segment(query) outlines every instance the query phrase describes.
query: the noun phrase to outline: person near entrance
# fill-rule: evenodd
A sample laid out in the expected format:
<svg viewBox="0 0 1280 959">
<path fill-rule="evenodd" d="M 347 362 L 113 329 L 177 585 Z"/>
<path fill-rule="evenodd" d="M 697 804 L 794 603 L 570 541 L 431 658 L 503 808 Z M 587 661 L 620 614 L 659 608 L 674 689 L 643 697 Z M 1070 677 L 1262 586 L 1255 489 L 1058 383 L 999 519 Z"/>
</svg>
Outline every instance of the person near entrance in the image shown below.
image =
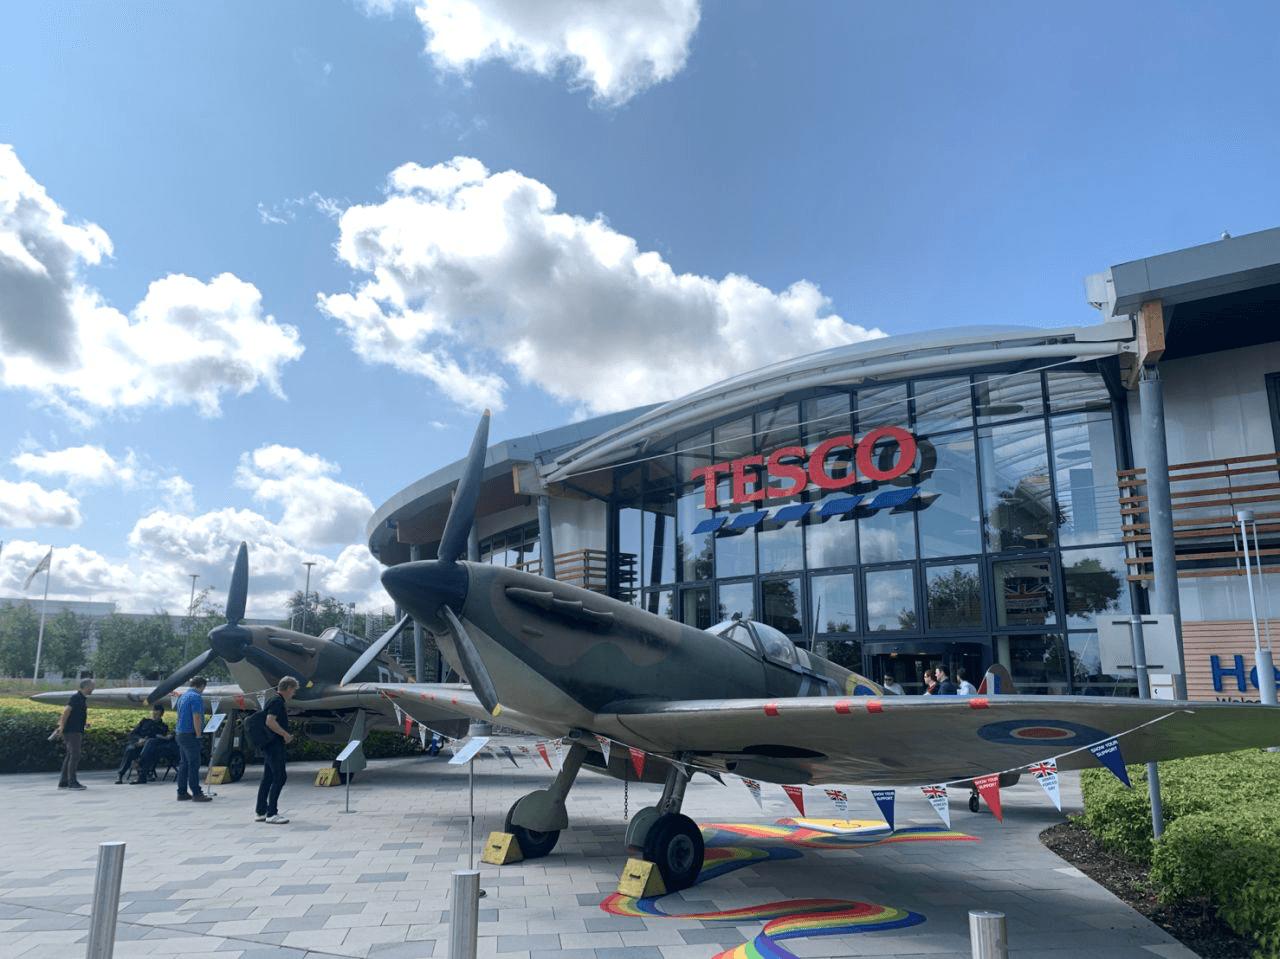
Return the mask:
<svg viewBox="0 0 1280 959">
<path fill-rule="evenodd" d="M 933 692 L 938 695 L 957 695 L 957 686 L 950 678 L 945 666 L 940 665 L 934 668 L 936 683 Z"/>
<path fill-rule="evenodd" d="M 905 695 L 904 688 L 897 681 L 895 677 L 890 674 L 886 674 L 882 684 L 886 691 L 898 695 Z"/>
<path fill-rule="evenodd" d="M 963 666 L 956 669 L 957 691 L 958 695 L 967 696 L 972 696 L 977 695 L 977 690 L 972 683 L 968 681 L 966 672 Z"/>
</svg>

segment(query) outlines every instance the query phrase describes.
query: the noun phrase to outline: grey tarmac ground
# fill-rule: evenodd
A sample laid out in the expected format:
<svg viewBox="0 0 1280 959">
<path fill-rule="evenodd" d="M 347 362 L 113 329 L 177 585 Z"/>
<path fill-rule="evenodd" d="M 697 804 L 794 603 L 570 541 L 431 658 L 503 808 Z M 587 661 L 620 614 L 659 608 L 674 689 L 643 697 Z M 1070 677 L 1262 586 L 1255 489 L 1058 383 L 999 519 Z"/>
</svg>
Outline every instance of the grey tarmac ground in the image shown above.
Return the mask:
<svg viewBox="0 0 1280 959">
<path fill-rule="evenodd" d="M 258 824 L 252 815 L 260 767 L 252 766 L 241 783 L 211 787 L 218 795 L 210 804 L 178 803 L 172 783 L 116 786 L 110 772 L 84 773 L 85 792 L 56 789 L 56 774 L 0 776 L 4 836 L 0 866 L 0 955 L 6 959 L 66 959 L 85 955 L 99 843 L 122 841 L 126 850 L 114 956 L 118 959 L 209 955 L 227 959 L 416 958 L 449 955 L 449 905 L 453 871 L 469 868 L 470 808 L 476 812 L 471 860 L 481 872 L 478 955 L 523 959 L 707 959 L 757 937 L 764 922 L 611 915 L 599 903 L 615 889 L 628 855 L 622 844 L 627 814 L 653 802 L 660 788 L 624 784 L 584 773 L 569 798 L 570 825 L 550 857 L 503 866 L 480 864 L 484 841 L 519 795 L 547 785 L 554 774 L 539 760 L 477 759 L 472 773 L 440 756 L 376 761 L 348 787 L 314 787 L 318 763 L 293 763 L 280 805 L 289 825 Z M 1003 792 L 1004 822 L 966 810 L 967 793 L 952 794 L 952 826 L 982 841 L 914 842 L 835 850 L 805 849 L 799 858 L 756 863 L 657 901 L 670 914 L 735 909 L 788 899 L 839 898 L 912 910 L 927 921 L 886 931 L 781 940 L 779 944 L 794 956 L 970 957 L 969 910 L 1005 913 L 1010 956 L 1064 959 L 1192 959 L 1193 953 L 1038 843 L 1039 832 L 1063 818 L 1038 784 L 1027 780 Z M 762 810 L 738 779 L 721 785 L 700 774 L 689 787 L 684 809 L 699 822 L 768 824 L 797 813 L 781 789 L 765 784 Z M 942 825 L 918 789 L 897 791 L 897 827 Z M 868 789 L 850 789 L 850 819 L 881 819 Z M 1078 776 L 1061 777 L 1064 811 L 1079 809 Z M 836 818 L 831 805 L 819 802 L 811 816 Z M 514 745 L 533 741 L 500 737 L 493 742 Z"/>
</svg>

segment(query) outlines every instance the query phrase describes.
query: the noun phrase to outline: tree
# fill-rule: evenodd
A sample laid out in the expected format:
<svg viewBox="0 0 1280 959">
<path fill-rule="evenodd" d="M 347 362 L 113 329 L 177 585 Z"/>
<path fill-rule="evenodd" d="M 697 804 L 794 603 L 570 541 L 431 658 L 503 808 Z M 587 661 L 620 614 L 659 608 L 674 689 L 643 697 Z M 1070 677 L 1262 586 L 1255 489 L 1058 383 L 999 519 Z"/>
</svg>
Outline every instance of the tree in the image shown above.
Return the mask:
<svg viewBox="0 0 1280 959">
<path fill-rule="evenodd" d="M 78 674 L 79 670 L 87 664 L 86 657 L 87 640 L 90 626 L 88 619 L 77 615 L 65 607 L 55 617 L 46 619 L 41 656 L 41 669 L 45 672 L 60 672 L 65 676 Z"/>
<path fill-rule="evenodd" d="M 119 614 L 108 615 L 99 624 L 99 641 L 93 664 L 95 674 L 101 677 L 124 678 L 135 674 L 147 679 L 163 679 L 182 665 L 183 643 L 175 634 L 172 621 L 168 614 L 162 612 L 140 620 L 131 619 Z"/>
<path fill-rule="evenodd" d="M 31 677 L 33 673 L 39 625 L 39 618 L 29 604 L 24 603 L 17 606 L 9 604 L 0 609 L 0 668 L 6 675 Z"/>
<path fill-rule="evenodd" d="M 364 635 L 365 614 L 353 614 L 352 606 L 332 596 L 320 597 L 316 592 L 311 594 L 311 604 L 306 604 L 302 591 L 295 591 L 288 600 L 289 618 L 283 625 L 300 632 L 317 636 L 327 628 L 337 626 L 359 635 Z"/>
</svg>

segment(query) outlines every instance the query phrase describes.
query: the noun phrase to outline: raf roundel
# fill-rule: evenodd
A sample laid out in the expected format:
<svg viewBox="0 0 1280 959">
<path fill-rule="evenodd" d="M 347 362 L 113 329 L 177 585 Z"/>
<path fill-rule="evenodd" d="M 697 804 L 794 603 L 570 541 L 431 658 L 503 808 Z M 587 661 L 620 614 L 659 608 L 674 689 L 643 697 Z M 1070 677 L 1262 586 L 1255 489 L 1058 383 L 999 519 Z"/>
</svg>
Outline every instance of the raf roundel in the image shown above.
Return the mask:
<svg viewBox="0 0 1280 959">
<path fill-rule="evenodd" d="M 1075 748 L 1091 745 L 1107 738 L 1110 734 L 1092 727 L 1064 720 L 1049 720 L 1022 719 L 990 723 L 979 728 L 976 733 L 986 741 L 998 744 L 1023 745 L 1037 744 Z"/>
</svg>

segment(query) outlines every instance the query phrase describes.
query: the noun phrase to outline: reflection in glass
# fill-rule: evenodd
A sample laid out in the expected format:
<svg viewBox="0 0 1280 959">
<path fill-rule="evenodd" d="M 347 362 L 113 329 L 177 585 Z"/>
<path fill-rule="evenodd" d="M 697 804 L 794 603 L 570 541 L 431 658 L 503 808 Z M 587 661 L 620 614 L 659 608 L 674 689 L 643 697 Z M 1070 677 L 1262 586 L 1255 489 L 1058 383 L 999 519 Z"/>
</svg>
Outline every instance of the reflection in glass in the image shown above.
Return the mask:
<svg viewBox="0 0 1280 959">
<path fill-rule="evenodd" d="M 815 648 L 819 655 L 849 670 L 860 672 L 863 668 L 861 642 L 856 640 L 825 641 Z"/>
<path fill-rule="evenodd" d="M 822 518 L 821 511 L 824 505 L 833 501 L 846 498 L 849 494 L 842 492 L 835 492 L 815 501 L 806 520 L 805 535 L 806 567 L 813 569 L 852 565 L 857 562 L 857 525 L 854 511 Z"/>
<path fill-rule="evenodd" d="M 713 564 L 712 560 L 713 538 L 711 534 L 694 534 L 690 532 L 708 515 L 705 509 L 702 484 L 697 484 L 688 488 L 679 498 L 678 509 L 677 567 L 681 581 L 685 582 L 711 579 Z"/>
<path fill-rule="evenodd" d="M 970 432 L 946 437 L 922 438 L 919 443 L 922 464 L 919 521 L 922 554 L 925 558 L 980 553 L 982 548 L 979 498 L 974 443 Z"/>
<path fill-rule="evenodd" d="M 1016 691 L 1021 694 L 1067 694 L 1070 689 L 1068 677 L 1066 645 L 1060 633 L 999 636 L 997 640 L 1001 659 L 1009 669 Z"/>
<path fill-rule="evenodd" d="M 1064 601 L 1068 627 L 1093 627 L 1099 615 L 1127 614 L 1131 612 L 1130 594 L 1127 587 L 1124 547 L 1116 546 L 1062 551 L 1061 558 L 1065 592 Z"/>
<path fill-rule="evenodd" d="M 882 509 L 860 517 L 858 521 L 858 532 L 862 562 L 866 564 L 916 559 L 914 511 L 909 509 Z"/>
<path fill-rule="evenodd" d="M 716 462 L 727 462 L 751 454 L 755 448 L 752 416 L 749 415 L 717 426 L 714 431 L 714 454 Z"/>
<path fill-rule="evenodd" d="M 983 624 L 981 582 L 977 563 L 940 566 L 931 566 L 926 569 L 928 628 L 949 630 L 980 628 Z"/>
<path fill-rule="evenodd" d="M 1048 559 L 1030 558 L 1030 559 L 999 562 L 993 564 L 997 622 L 999 626 L 1054 625 L 1057 621 L 1051 564 Z"/>
<path fill-rule="evenodd" d="M 645 498 L 642 525 L 644 548 L 641 569 L 641 577 L 644 587 L 676 581 L 676 513 L 675 491 L 669 488 L 651 491 Z"/>
<path fill-rule="evenodd" d="M 1096 631 L 1078 631 L 1067 634 L 1073 673 L 1073 692 L 1078 695 L 1137 697 L 1136 673 L 1130 668 L 1113 674 L 1103 673 L 1098 635 Z"/>
<path fill-rule="evenodd" d="M 1052 495 L 1049 473 L 1044 420 L 987 428 L 979 430 L 979 451 L 983 475 L 983 494 L 986 513 L 988 547 L 994 551 L 1047 547 L 1054 544 L 1056 532 L 1062 518 Z"/>
<path fill-rule="evenodd" d="M 801 633 L 800 610 L 800 578 L 766 579 L 761 581 L 761 597 L 763 609 L 762 621 L 789 636 L 799 638 Z"/>
<path fill-rule="evenodd" d="M 714 537 L 716 575 L 720 577 L 732 577 L 756 574 L 756 531 L 753 526 L 742 530 L 716 533 Z"/>
<path fill-rule="evenodd" d="M 678 444 L 677 467 L 677 478 L 679 483 L 689 483 L 693 481 L 693 469 L 708 466 L 715 462 L 712 452 L 711 433 L 708 431 L 689 438 Z M 696 483 L 700 489 L 702 484 Z"/>
<path fill-rule="evenodd" d="M 850 571 L 829 575 L 814 575 L 810 581 L 810 626 L 807 634 L 814 637 L 831 633 L 856 632 L 857 624 L 855 577 Z"/>
<path fill-rule="evenodd" d="M 969 381 L 968 377 L 917 380 L 912 383 L 916 416 L 915 429 L 916 434 L 927 434 L 939 431 L 947 431 L 972 426 L 973 416 Z"/>
<path fill-rule="evenodd" d="M 1050 409 L 1055 412 L 1074 410 L 1097 410 L 1110 412 L 1111 402 L 1108 391 L 1101 375 L 1093 371 L 1054 370 L 1046 372 Z"/>
<path fill-rule="evenodd" d="M 1109 413 L 1087 413 L 1055 418 L 1051 425 L 1054 454 L 1057 499 L 1063 522 L 1059 535 L 1062 545 L 1081 544 L 1116 538 L 1121 525 L 1119 491 L 1116 480 L 1117 462 L 1112 421 Z"/>
<path fill-rule="evenodd" d="M 976 374 L 974 378 L 974 393 L 979 423 L 988 423 L 999 420 L 1043 414 L 1043 406 L 1040 373 L 1009 373 Z"/>
<path fill-rule="evenodd" d="M 803 569 L 805 552 L 803 526 L 799 521 L 776 522 L 771 518 L 766 518 L 761 525 L 757 527 L 757 541 L 760 573 L 781 572 Z"/>
<path fill-rule="evenodd" d="M 674 595 L 673 589 L 660 590 L 648 591 L 644 594 L 644 608 L 649 612 L 670 619 L 677 619 L 673 603 Z"/>
<path fill-rule="evenodd" d="M 719 600 L 716 622 L 731 620 L 736 617 L 744 619 L 755 619 L 754 594 L 754 582 L 737 582 L 735 583 L 721 583 L 718 588 Z"/>
<path fill-rule="evenodd" d="M 805 400 L 802 404 L 802 427 L 805 444 L 811 447 L 820 441 L 828 437 L 851 432 L 850 397 L 846 390 Z"/>
<path fill-rule="evenodd" d="M 642 552 L 642 511 L 634 508 L 620 508 L 618 512 L 618 549 L 615 561 L 615 572 L 618 588 L 618 597 L 624 602 L 638 604 L 640 595 L 638 578 Z"/>
<path fill-rule="evenodd" d="M 709 587 L 700 587 L 681 591 L 681 597 L 682 609 L 681 622 L 699 629 L 705 629 L 710 627 L 715 620 L 712 615 L 711 591 Z"/>
<path fill-rule="evenodd" d="M 868 632 L 916 630 L 918 621 L 914 583 L 914 570 L 909 568 L 870 570 L 865 573 L 865 588 L 867 615 L 867 628 Z"/>
<path fill-rule="evenodd" d="M 862 434 L 881 426 L 898 426 L 905 429 L 909 427 L 909 408 L 906 383 L 888 385 L 860 387 L 856 392 L 857 418 L 856 429 Z"/>
<path fill-rule="evenodd" d="M 787 446 L 802 445 L 799 423 L 799 406 L 791 402 L 774 409 L 761 411 L 757 415 L 757 430 L 758 438 L 756 449 L 766 457 L 775 450 Z"/>
</svg>

